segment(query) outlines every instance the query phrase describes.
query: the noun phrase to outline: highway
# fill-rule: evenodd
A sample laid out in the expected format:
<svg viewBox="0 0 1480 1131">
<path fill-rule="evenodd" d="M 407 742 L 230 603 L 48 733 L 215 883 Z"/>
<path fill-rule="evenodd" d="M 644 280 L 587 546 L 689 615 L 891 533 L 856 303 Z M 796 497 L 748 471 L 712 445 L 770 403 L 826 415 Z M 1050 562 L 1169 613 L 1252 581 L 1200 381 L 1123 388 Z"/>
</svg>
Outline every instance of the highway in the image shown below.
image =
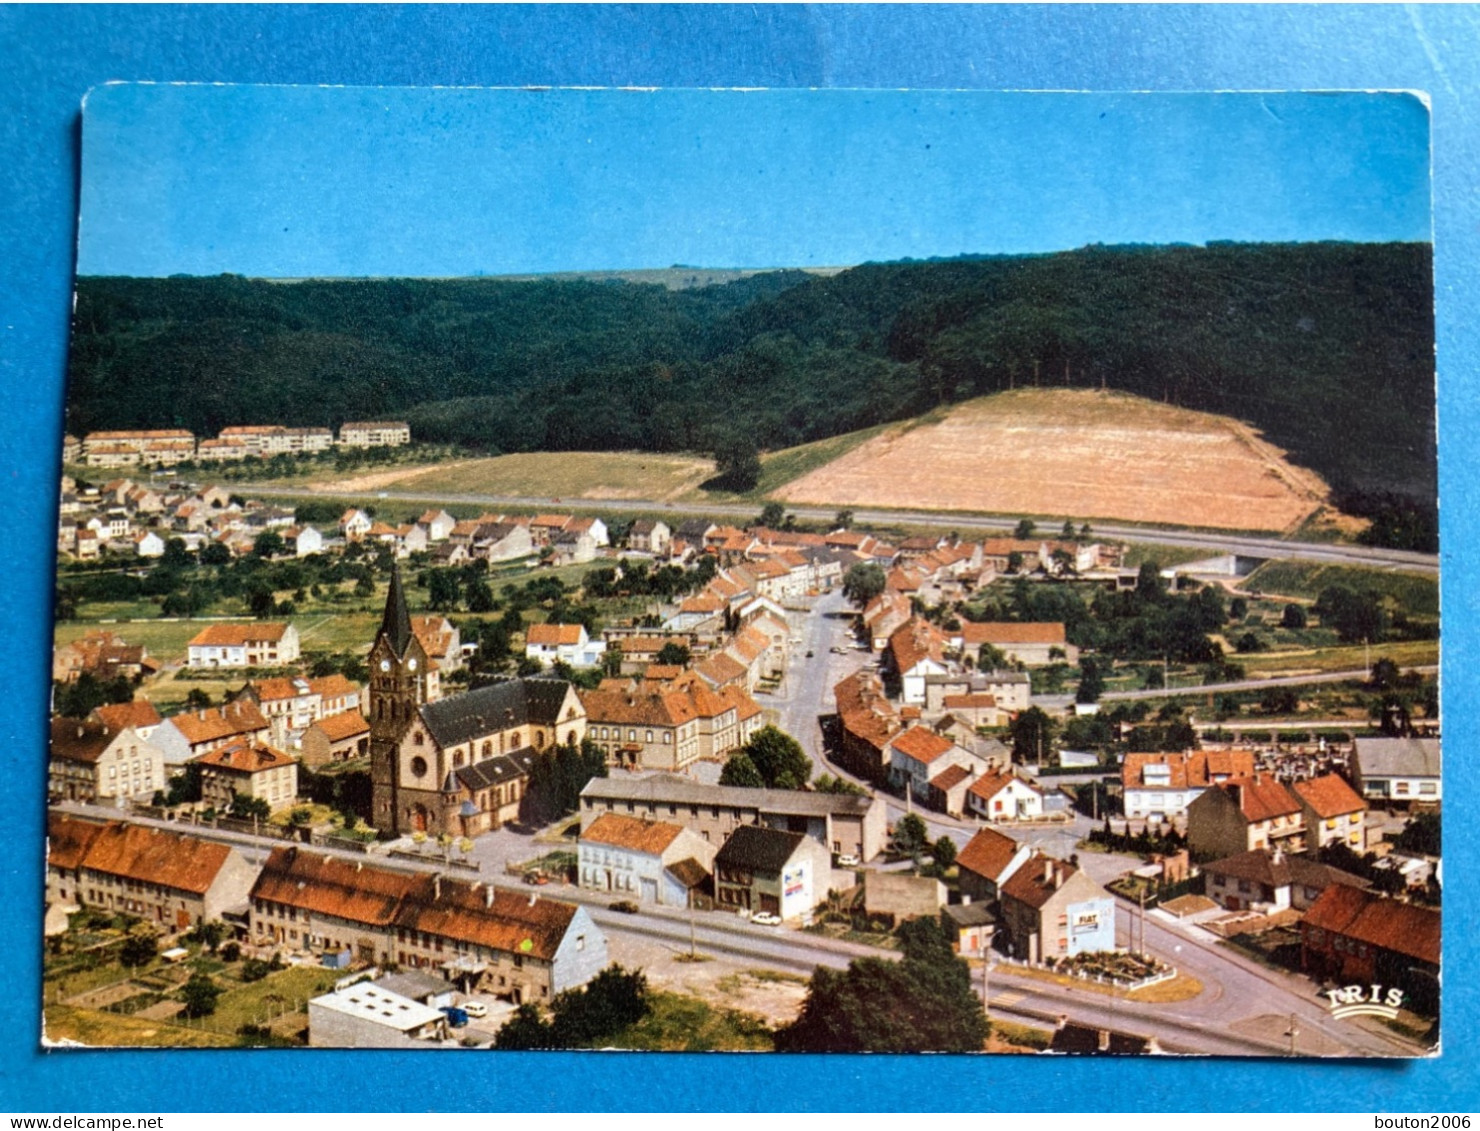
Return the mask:
<svg viewBox="0 0 1480 1131">
<path fill-rule="evenodd" d="M 1285 540 L 1278 537 L 1112 524 L 1094 524 L 1096 538 L 1195 548 L 1213 554 L 1236 553 L 1244 556 L 1404 570 L 1437 576 L 1439 555 L 1356 545 Z M 363 501 L 372 497 L 402 503 L 528 508 L 612 512 L 643 512 L 667 514 L 677 518 L 692 516 L 754 520 L 760 503 L 672 502 L 644 499 L 603 499 L 393 491 L 336 492 L 300 487 L 263 486 L 243 483 L 236 489 L 260 497 L 301 497 L 308 495 Z M 894 510 L 851 507 L 856 525 L 923 525 L 992 533 L 1011 532 L 1017 524 L 1018 518 L 944 511 Z M 831 521 L 843 504 L 836 506 L 787 506 L 787 511 L 806 521 Z"/>
</svg>

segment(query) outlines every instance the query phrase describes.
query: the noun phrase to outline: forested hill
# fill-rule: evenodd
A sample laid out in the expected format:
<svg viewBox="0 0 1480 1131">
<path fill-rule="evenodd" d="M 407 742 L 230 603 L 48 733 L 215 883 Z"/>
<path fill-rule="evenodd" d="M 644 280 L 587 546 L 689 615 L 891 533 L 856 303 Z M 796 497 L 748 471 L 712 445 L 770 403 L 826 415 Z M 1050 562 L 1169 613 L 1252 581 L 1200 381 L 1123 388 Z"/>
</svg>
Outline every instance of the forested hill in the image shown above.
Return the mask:
<svg viewBox="0 0 1480 1131">
<path fill-rule="evenodd" d="M 390 415 L 410 419 L 417 436 L 489 450 L 586 449 L 708 450 L 737 434 L 772 449 L 916 414 L 945 403 L 1024 384 L 1105 386 L 1245 419 L 1343 492 L 1393 492 L 1430 503 L 1436 494 L 1431 249 L 1427 244 L 1325 244 L 1095 247 L 1059 254 L 868 264 L 824 278 L 785 270 L 686 291 L 623 282 L 462 280 L 258 281 L 239 278 L 81 278 L 70 369 L 69 430 L 180 425 L 207 436 L 233 423 L 328 424 Z"/>
</svg>

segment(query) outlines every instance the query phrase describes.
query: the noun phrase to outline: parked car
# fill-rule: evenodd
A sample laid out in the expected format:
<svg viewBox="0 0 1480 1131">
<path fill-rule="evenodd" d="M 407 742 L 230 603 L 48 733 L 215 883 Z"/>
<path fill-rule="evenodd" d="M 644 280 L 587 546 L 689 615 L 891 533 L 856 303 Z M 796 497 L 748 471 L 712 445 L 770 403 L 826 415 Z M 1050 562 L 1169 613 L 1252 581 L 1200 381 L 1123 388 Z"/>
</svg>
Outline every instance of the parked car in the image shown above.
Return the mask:
<svg viewBox="0 0 1480 1131">
<path fill-rule="evenodd" d="M 639 907 L 635 902 L 628 900 L 621 900 L 613 903 L 609 906 L 609 910 L 627 914 L 635 914 L 639 913 Z"/>
<path fill-rule="evenodd" d="M 543 886 L 549 883 L 548 877 L 541 871 L 536 870 L 534 871 L 526 872 L 523 877 L 523 882 L 528 885 Z"/>
<path fill-rule="evenodd" d="M 782 921 L 780 917 L 773 913 L 761 911 L 751 914 L 751 922 L 761 925 L 770 926 L 779 926 Z"/>
<path fill-rule="evenodd" d="M 461 1007 L 469 1018 L 477 1019 L 481 1019 L 486 1017 L 488 1013 L 488 1007 L 486 1003 L 479 1001 L 469 1001 L 464 1003 Z"/>
<path fill-rule="evenodd" d="M 844 868 L 858 867 L 861 862 L 858 856 L 853 854 L 839 854 L 836 860 L 837 866 Z"/>
<path fill-rule="evenodd" d="M 452 1006 L 444 1006 L 440 1011 L 447 1017 L 448 1025 L 453 1028 L 465 1027 L 469 1020 L 469 1014 L 464 1008 Z"/>
</svg>

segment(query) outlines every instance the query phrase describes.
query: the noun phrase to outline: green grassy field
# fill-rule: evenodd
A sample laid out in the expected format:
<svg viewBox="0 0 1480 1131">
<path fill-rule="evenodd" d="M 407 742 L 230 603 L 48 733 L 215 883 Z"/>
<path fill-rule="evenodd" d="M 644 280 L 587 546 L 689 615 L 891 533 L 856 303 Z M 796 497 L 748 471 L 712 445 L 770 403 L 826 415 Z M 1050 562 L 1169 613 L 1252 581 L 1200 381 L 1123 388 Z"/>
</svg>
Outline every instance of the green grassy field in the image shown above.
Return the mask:
<svg viewBox="0 0 1480 1131">
<path fill-rule="evenodd" d="M 466 461 L 407 474 L 386 485 L 391 490 L 424 493 L 475 494 L 608 499 L 648 499 L 665 500 L 678 497 L 714 473 L 712 461 L 700 456 L 625 452 L 532 452 Z"/>
<path fill-rule="evenodd" d="M 716 1008 L 697 998 L 665 992 L 653 992 L 648 995 L 653 1011 L 640 1022 L 625 1029 L 602 1043 L 609 1047 L 632 1050 L 697 1052 L 718 1051 L 771 1051 L 774 1046 L 771 1028 L 757 1017 L 737 1011 Z"/>
<path fill-rule="evenodd" d="M 1330 672 L 1365 669 L 1369 652 L 1362 644 L 1264 653 L 1255 653 L 1231 657 L 1236 662 L 1243 664 L 1248 678 L 1307 672 Z M 1413 641 L 1377 644 L 1370 647 L 1370 658 L 1373 663 L 1382 658 L 1390 659 L 1401 668 L 1434 665 L 1438 663 L 1439 645 L 1437 641 Z"/>
<path fill-rule="evenodd" d="M 1243 587 L 1247 590 L 1296 598 L 1315 599 L 1327 587 L 1341 585 L 1357 591 L 1370 590 L 1397 599 L 1411 615 L 1437 616 L 1439 612 L 1439 591 L 1437 579 L 1423 575 L 1352 567 L 1283 561 L 1272 561 L 1263 565 L 1247 578 Z"/>
</svg>

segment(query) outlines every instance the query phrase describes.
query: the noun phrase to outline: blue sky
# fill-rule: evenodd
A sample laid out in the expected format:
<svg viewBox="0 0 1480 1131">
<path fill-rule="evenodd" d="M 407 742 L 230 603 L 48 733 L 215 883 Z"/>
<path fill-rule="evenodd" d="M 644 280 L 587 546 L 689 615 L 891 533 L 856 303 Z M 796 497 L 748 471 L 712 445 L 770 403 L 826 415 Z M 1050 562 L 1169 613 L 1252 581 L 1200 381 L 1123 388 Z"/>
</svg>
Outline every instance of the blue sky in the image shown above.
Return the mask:
<svg viewBox="0 0 1480 1131">
<path fill-rule="evenodd" d="M 1404 94 L 1095 94 L 851 91 L 617 91 L 151 85 L 113 85 L 93 89 L 85 104 L 79 266 L 83 275 L 434 276 L 663 267 L 677 263 L 711 267 L 811 266 L 942 255 L 1047 251 L 1100 243 L 1236 240 L 1429 240 L 1429 121 L 1421 99 Z"/>
</svg>

